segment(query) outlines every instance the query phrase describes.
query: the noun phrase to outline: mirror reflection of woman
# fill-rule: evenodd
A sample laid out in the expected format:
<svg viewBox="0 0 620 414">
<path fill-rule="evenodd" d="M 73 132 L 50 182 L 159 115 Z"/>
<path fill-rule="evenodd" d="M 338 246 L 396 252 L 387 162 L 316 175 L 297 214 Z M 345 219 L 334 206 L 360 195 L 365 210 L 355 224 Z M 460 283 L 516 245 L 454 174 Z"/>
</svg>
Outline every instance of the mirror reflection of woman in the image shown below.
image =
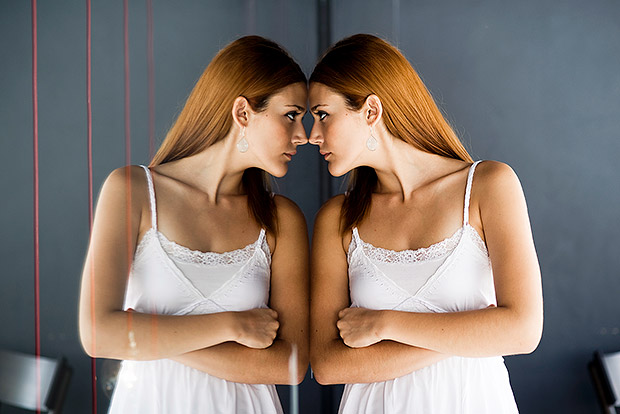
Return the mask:
<svg viewBox="0 0 620 414">
<path fill-rule="evenodd" d="M 474 162 L 442 115 L 413 68 L 396 48 L 372 35 L 355 35 L 334 45 L 319 62 L 310 78 L 309 105 L 315 120 L 309 142 L 318 146 L 333 176 L 351 173 L 348 192 L 330 199 L 318 213 L 313 234 L 311 288 L 311 362 L 316 380 L 323 384 L 347 383 L 340 405 L 340 413 L 513 413 L 518 411 L 502 356 L 532 352 L 538 346 L 542 331 L 542 296 L 540 272 L 521 184 L 511 167 L 496 161 Z"/>
<path fill-rule="evenodd" d="M 80 335 L 85 350 L 90 356 L 124 360 L 110 406 L 110 413 L 216 413 L 282 413 L 274 384 L 300 383 L 308 365 L 308 242 L 304 216 L 293 202 L 268 190 L 268 174 L 283 177 L 297 146 L 308 142 L 302 123 L 307 98 L 306 77 L 296 63 L 277 44 L 257 36 L 247 36 L 231 43 L 219 52 L 201 76 L 149 167 L 131 166 L 117 169 L 106 179 L 100 194 L 83 275 L 80 303 Z M 295 347 L 297 355 L 297 375 L 292 379 L 289 373 L 289 358 Z"/>
</svg>

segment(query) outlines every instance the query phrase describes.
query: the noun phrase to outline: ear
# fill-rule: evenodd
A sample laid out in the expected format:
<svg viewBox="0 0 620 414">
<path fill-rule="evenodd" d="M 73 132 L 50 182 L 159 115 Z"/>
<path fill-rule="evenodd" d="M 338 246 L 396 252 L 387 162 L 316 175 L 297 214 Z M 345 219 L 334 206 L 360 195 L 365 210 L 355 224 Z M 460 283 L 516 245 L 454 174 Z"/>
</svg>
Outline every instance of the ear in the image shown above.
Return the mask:
<svg viewBox="0 0 620 414">
<path fill-rule="evenodd" d="M 372 94 L 367 97 L 365 102 L 363 106 L 364 118 L 367 123 L 369 127 L 374 128 L 381 119 L 382 115 L 382 105 L 381 101 L 378 96 Z"/>
<path fill-rule="evenodd" d="M 249 103 L 245 97 L 240 96 L 235 99 L 233 103 L 232 112 L 233 122 L 241 129 L 247 126 L 249 118 L 249 112 L 250 108 Z"/>
</svg>

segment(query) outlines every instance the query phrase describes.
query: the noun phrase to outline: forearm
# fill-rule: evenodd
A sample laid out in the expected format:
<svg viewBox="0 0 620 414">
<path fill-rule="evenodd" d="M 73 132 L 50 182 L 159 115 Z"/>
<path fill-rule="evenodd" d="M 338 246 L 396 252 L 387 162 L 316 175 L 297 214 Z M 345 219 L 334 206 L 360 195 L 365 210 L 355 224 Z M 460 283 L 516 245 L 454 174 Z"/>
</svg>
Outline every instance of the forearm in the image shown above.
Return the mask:
<svg viewBox="0 0 620 414">
<path fill-rule="evenodd" d="M 139 360 L 151 360 L 171 357 L 228 341 L 234 340 L 233 316 L 231 312 L 226 312 L 203 315 L 191 315 L 181 316 L 145 314 L 131 311 L 117 311 L 102 315 L 91 321 L 80 321 L 80 331 L 83 347 L 90 356 L 116 359 Z"/>
<path fill-rule="evenodd" d="M 339 339 L 334 339 L 323 346 L 314 353 L 311 362 L 315 378 L 320 384 L 367 383 L 384 381 L 396 378 L 433 364 L 450 356 L 425 349 L 411 346 L 391 341 L 382 341 L 367 347 L 359 348 L 351 348 L 347 346 Z"/>
<path fill-rule="evenodd" d="M 303 379 L 308 366 L 308 357 L 306 351 L 298 352 L 297 356 L 296 373 L 289 372 L 289 360 L 292 348 L 290 343 L 281 339 L 276 339 L 272 345 L 265 349 L 254 349 L 235 343 L 229 342 L 187 353 L 171 358 L 176 361 L 214 376 L 234 382 L 257 384 L 299 384 Z"/>
<path fill-rule="evenodd" d="M 433 350 L 442 353 L 467 357 L 484 357 L 528 353 L 532 352 L 539 342 L 542 329 L 542 319 L 531 312 L 520 313 L 513 309 L 501 307 L 473 311 L 446 313 L 417 313 L 394 311 L 382 311 L 383 327 L 378 335 L 383 339 L 387 339 L 410 345 Z"/>
</svg>

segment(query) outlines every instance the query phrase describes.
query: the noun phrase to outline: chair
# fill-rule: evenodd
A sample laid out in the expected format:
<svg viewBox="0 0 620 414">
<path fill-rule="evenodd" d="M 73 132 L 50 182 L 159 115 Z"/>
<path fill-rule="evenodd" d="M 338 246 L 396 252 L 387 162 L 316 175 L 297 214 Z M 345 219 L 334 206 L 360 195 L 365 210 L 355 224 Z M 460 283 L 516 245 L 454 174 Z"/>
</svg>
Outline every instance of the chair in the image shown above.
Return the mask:
<svg viewBox="0 0 620 414">
<path fill-rule="evenodd" d="M 620 413 L 620 352 L 606 354 L 596 351 L 592 360 L 588 365 L 589 371 L 597 393 L 598 398 L 602 408 L 602 413 L 607 414 L 613 414 Z"/>
<path fill-rule="evenodd" d="M 70 380 L 72 371 L 64 358 L 55 359 L 40 357 L 40 377 L 41 391 L 40 396 L 41 406 L 37 408 L 36 375 L 37 357 L 31 355 L 4 350 L 0 350 L 0 406 L 4 404 L 29 410 L 35 411 L 39 409 L 43 412 L 55 414 L 60 414 L 64 399 Z"/>
</svg>

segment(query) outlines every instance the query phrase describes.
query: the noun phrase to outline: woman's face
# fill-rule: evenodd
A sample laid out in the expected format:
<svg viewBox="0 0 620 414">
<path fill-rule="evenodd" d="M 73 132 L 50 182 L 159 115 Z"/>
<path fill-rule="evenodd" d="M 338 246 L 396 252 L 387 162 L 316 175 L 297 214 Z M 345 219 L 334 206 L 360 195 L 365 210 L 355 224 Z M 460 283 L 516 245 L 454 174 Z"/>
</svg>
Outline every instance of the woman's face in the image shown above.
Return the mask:
<svg viewBox="0 0 620 414">
<path fill-rule="evenodd" d="M 311 144 L 318 145 L 322 156 L 328 161 L 328 171 L 334 176 L 338 177 L 359 166 L 364 165 L 365 143 L 370 134 L 370 129 L 363 116 L 362 111 L 353 111 L 348 108 L 343 96 L 320 83 L 311 83 L 309 90 L 310 110 L 314 118 L 314 123 L 309 140 Z"/>
<path fill-rule="evenodd" d="M 296 152 L 296 147 L 308 142 L 302 122 L 302 118 L 306 110 L 307 92 L 306 85 L 302 83 L 297 83 L 288 86 L 270 97 L 267 107 L 264 111 L 254 114 L 246 130 L 246 139 L 249 143 L 249 147 L 256 157 L 256 166 L 277 177 L 281 177 L 285 175 L 288 169 L 288 163 Z"/>
</svg>

